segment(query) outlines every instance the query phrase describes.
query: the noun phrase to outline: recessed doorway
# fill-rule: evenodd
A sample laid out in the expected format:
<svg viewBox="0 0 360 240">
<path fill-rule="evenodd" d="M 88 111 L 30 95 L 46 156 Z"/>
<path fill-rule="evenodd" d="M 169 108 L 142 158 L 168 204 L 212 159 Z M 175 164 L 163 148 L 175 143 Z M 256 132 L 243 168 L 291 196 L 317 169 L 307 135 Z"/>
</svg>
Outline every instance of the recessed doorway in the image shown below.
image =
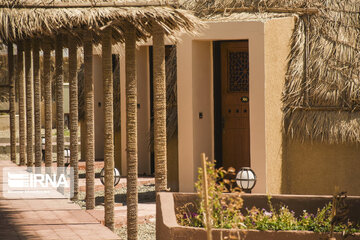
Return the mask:
<svg viewBox="0 0 360 240">
<path fill-rule="evenodd" d="M 249 101 L 252 99 L 249 99 L 249 53 L 248 40 L 242 40 L 238 41 L 218 41 L 213 43 L 214 63 L 214 110 L 215 158 L 217 161 L 217 167 L 225 167 L 223 168 L 234 167 L 237 171 L 242 167 L 250 167 L 250 142 Z"/>
</svg>

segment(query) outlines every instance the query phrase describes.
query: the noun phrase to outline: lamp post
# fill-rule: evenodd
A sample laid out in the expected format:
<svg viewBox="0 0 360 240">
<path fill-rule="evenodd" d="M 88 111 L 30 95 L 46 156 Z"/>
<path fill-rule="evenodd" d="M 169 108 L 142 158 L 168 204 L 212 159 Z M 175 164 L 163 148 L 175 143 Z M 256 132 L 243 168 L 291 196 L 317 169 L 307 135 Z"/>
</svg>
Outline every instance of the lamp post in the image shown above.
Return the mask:
<svg viewBox="0 0 360 240">
<path fill-rule="evenodd" d="M 42 159 L 44 163 L 45 161 L 45 137 L 41 137 L 42 147 Z"/>
<path fill-rule="evenodd" d="M 117 168 L 114 168 L 114 186 L 118 185 L 120 181 L 120 173 Z M 100 173 L 100 180 L 103 185 L 105 185 L 105 179 L 104 181 L 105 173 L 105 169 L 103 168 Z"/>
<path fill-rule="evenodd" d="M 64 151 L 64 157 L 66 161 L 64 165 L 66 166 L 64 167 L 68 167 L 70 164 L 70 150 L 69 148 L 65 148 Z"/>
<path fill-rule="evenodd" d="M 256 183 L 256 176 L 254 172 L 251 168 L 247 167 L 244 167 L 240 169 L 236 176 L 236 182 L 239 187 L 246 193 L 251 193 L 251 191 L 254 187 Z"/>
</svg>

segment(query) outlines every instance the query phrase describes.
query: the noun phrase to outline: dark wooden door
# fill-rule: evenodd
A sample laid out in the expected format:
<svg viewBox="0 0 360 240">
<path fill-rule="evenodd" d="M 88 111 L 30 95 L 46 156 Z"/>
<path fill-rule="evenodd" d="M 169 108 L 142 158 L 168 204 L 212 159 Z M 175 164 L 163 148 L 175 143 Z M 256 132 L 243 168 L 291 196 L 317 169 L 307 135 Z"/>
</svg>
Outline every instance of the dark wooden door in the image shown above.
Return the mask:
<svg viewBox="0 0 360 240">
<path fill-rule="evenodd" d="M 238 41 L 236 42 L 223 42 L 221 45 L 221 89 L 222 126 L 222 151 L 223 155 L 222 159 L 224 168 L 233 167 L 238 170 L 242 167 L 250 167 L 250 143 L 249 108 L 249 62 L 248 41 Z"/>
</svg>

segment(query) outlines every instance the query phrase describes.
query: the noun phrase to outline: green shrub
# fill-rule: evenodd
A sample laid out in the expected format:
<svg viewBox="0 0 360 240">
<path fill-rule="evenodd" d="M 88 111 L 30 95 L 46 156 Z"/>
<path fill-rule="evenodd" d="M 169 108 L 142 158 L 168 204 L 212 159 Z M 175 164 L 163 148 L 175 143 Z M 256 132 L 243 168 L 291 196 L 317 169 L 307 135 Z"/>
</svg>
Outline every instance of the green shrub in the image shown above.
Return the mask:
<svg viewBox="0 0 360 240">
<path fill-rule="evenodd" d="M 225 176 L 230 176 L 235 174 L 235 170 L 231 168 L 227 171 L 221 168 L 216 170 L 215 163 L 207 162 L 208 185 L 209 201 L 211 220 L 213 228 L 233 229 L 252 229 L 264 231 L 269 230 L 279 231 L 280 230 L 304 230 L 318 232 L 341 232 L 345 235 L 360 232 L 360 226 L 349 221 L 341 222 L 336 222 L 332 213 L 334 209 L 331 202 L 323 207 L 322 209 L 318 209 L 316 214 L 309 214 L 305 209 L 300 217 L 295 217 L 295 213 L 286 206 L 281 206 L 277 211 L 273 206 L 269 195 L 268 202 L 269 212 L 262 208 L 261 210 L 255 207 L 248 209 L 246 215 L 242 214 L 241 210 L 243 203 L 240 189 L 234 186 L 236 181 L 225 179 Z M 184 206 L 177 209 L 177 220 L 181 226 L 204 227 L 205 225 L 204 219 L 205 211 L 204 206 L 202 172 L 204 171 L 199 167 L 199 175 L 197 183 L 195 185 L 200 198 L 199 203 L 189 203 Z"/>
</svg>

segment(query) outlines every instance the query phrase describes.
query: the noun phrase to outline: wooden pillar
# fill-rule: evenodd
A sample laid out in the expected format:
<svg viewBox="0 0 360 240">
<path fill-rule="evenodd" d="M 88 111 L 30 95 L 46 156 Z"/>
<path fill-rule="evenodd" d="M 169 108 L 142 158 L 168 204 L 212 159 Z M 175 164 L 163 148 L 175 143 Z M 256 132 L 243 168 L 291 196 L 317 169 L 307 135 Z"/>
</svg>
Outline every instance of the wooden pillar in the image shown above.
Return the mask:
<svg viewBox="0 0 360 240">
<path fill-rule="evenodd" d="M 94 169 L 95 148 L 94 143 L 94 85 L 92 69 L 93 50 L 92 39 L 92 33 L 89 31 L 84 31 L 84 37 L 83 41 L 84 47 L 84 75 L 85 89 L 84 93 L 85 99 L 85 113 L 86 135 L 86 139 L 85 144 L 87 148 L 85 159 L 86 163 L 86 209 L 94 209 L 95 205 L 94 180 L 95 176 Z"/>
<path fill-rule="evenodd" d="M 126 129 L 127 163 L 127 229 L 128 239 L 131 240 L 137 239 L 138 225 L 137 227 L 138 199 L 137 183 L 138 177 L 138 160 L 137 137 L 137 88 L 136 65 L 136 31 L 133 25 L 128 25 L 125 32 L 125 48 L 126 70 Z"/>
<path fill-rule="evenodd" d="M 70 102 L 70 164 L 73 168 L 74 174 L 74 193 L 73 200 L 78 200 L 78 91 L 77 68 L 77 44 L 75 39 L 72 35 L 68 37 L 69 49 L 69 80 Z"/>
<path fill-rule="evenodd" d="M 41 92 L 40 69 L 39 46 L 39 39 L 34 39 L 33 42 L 33 69 L 34 91 L 34 111 L 35 141 L 35 167 L 41 167 L 42 154 L 41 153 L 42 146 L 41 135 Z"/>
<path fill-rule="evenodd" d="M 104 102 L 104 111 L 105 115 L 104 128 L 104 157 L 105 179 L 105 226 L 106 226 L 113 231 L 114 229 L 114 150 L 113 107 L 113 89 L 112 66 L 112 45 L 111 41 L 112 37 L 112 32 L 111 28 L 106 28 L 102 33 L 102 60 L 103 80 Z"/>
<path fill-rule="evenodd" d="M 56 131 L 57 141 L 57 167 L 64 167 L 64 127 L 63 94 L 63 42 L 62 35 L 60 34 L 56 36 L 55 45 L 55 70 L 56 92 L 56 125 L 57 133 Z"/>
<path fill-rule="evenodd" d="M 15 87 L 14 66 L 13 45 L 13 43 L 8 43 L 8 73 L 10 89 L 9 90 L 9 94 L 10 116 L 10 147 L 11 161 L 16 164 L 16 106 Z"/>
<path fill-rule="evenodd" d="M 153 25 L 153 75 L 154 107 L 154 143 L 155 165 L 155 188 L 156 192 L 163 191 L 167 191 L 167 156 L 166 121 L 166 88 L 165 65 L 165 52 L 164 31 L 162 27 L 155 23 Z"/>
<path fill-rule="evenodd" d="M 33 100 L 32 102 L 33 95 L 32 86 L 31 65 L 31 40 L 26 40 L 24 41 L 25 53 L 25 68 L 26 90 L 26 113 L 27 145 L 26 147 L 27 151 L 27 166 L 32 168 L 33 164 L 33 106 L 32 108 Z"/>
<path fill-rule="evenodd" d="M 51 43 L 49 38 L 45 38 L 43 42 L 43 75 L 44 91 L 45 113 L 45 167 L 51 167 L 52 161 L 52 83 L 50 75 L 51 71 L 50 59 L 51 55 Z"/>
</svg>

